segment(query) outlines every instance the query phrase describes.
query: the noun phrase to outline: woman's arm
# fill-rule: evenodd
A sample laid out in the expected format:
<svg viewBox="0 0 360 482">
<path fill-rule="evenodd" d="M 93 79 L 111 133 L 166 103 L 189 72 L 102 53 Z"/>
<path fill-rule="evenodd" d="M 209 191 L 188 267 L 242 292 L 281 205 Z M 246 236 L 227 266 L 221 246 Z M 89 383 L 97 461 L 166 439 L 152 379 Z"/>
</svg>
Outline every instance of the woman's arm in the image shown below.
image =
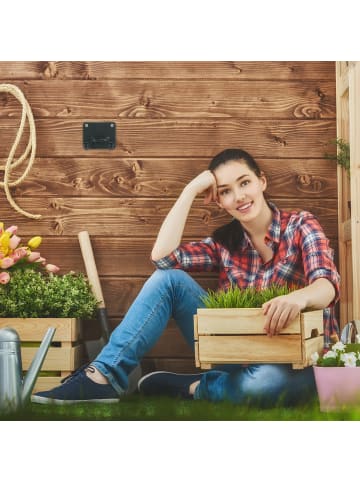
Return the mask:
<svg viewBox="0 0 360 482">
<path fill-rule="evenodd" d="M 207 204 L 216 199 L 216 181 L 211 171 L 207 170 L 202 172 L 187 185 L 182 192 L 174 205 L 166 217 L 160 229 L 151 254 L 151 260 L 156 261 L 168 255 L 180 245 L 186 221 L 193 202 L 196 196 L 203 192 L 207 192 L 203 203 Z"/>
<path fill-rule="evenodd" d="M 327 278 L 318 278 L 310 285 L 292 292 L 287 295 L 277 297 L 263 304 L 264 315 L 266 315 L 264 329 L 267 334 L 271 336 L 277 334 L 283 328 L 302 311 L 306 309 L 312 309 L 314 310 L 326 308 L 334 299 L 336 292 L 332 283 Z"/>
</svg>

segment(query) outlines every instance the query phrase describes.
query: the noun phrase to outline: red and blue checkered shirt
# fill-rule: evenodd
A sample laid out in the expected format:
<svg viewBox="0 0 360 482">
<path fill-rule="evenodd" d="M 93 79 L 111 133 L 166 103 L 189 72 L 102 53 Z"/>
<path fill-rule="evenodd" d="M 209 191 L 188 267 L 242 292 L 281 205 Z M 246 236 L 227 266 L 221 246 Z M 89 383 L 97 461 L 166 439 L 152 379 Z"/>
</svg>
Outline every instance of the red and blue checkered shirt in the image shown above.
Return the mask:
<svg viewBox="0 0 360 482">
<path fill-rule="evenodd" d="M 340 278 L 333 260 L 333 250 L 329 245 L 329 241 L 325 235 L 321 226 L 315 216 L 309 212 L 283 211 L 278 209 L 273 203 L 268 202 L 273 212 L 273 219 L 265 238 L 266 244 L 272 248 L 274 254 L 272 259 L 265 263 L 252 244 L 245 230 L 242 242 L 237 251 L 231 254 L 227 248 L 210 237 L 198 242 L 190 242 L 184 243 L 167 256 L 155 262 L 156 267 L 160 269 L 180 269 L 191 272 L 215 271 L 219 273 L 218 288 L 226 291 L 231 285 L 236 285 L 241 288 L 254 287 L 261 289 L 267 287 L 271 284 L 295 286 L 299 288 L 309 285 L 319 278 L 327 278 L 334 286 L 336 295 L 330 306 L 324 309 L 324 346 L 328 347 L 330 343 L 330 335 L 334 333 L 340 334 L 335 314 L 334 304 L 339 300 L 339 286 Z"/>
</svg>

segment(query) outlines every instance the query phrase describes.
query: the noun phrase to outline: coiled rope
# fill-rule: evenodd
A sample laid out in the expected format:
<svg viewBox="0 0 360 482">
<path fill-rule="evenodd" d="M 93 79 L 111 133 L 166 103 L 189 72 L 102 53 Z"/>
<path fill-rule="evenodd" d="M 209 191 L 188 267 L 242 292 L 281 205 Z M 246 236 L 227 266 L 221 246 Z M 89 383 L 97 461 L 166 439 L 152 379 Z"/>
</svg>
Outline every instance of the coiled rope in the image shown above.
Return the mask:
<svg viewBox="0 0 360 482">
<path fill-rule="evenodd" d="M 0 170 L 4 170 L 4 182 L 0 181 L 0 187 L 4 188 L 7 200 L 12 207 L 18 212 L 29 218 L 36 219 L 42 218 L 40 214 L 32 214 L 19 207 L 14 200 L 10 192 L 10 188 L 19 185 L 28 175 L 32 167 L 35 158 L 36 146 L 36 132 L 34 118 L 30 106 L 21 90 L 17 86 L 10 84 L 0 84 L 0 92 L 4 92 L 12 94 L 20 103 L 22 106 L 22 113 L 20 125 L 14 142 L 5 165 L 6 166 L 0 166 Z M 16 160 L 14 160 L 15 153 L 21 139 L 25 125 L 27 119 L 29 123 L 30 133 L 28 144 L 23 154 Z M 11 172 L 28 158 L 30 152 L 30 158 L 28 159 L 28 163 L 22 175 L 16 180 L 10 181 Z"/>
</svg>

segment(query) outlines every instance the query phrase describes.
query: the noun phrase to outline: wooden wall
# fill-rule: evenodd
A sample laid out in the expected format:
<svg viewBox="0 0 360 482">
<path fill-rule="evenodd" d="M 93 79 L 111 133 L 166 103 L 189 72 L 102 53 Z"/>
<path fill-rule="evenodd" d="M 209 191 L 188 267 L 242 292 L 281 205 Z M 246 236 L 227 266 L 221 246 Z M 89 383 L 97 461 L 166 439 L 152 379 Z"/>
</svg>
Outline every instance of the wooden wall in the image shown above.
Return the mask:
<svg viewBox="0 0 360 482">
<path fill-rule="evenodd" d="M 51 263 L 60 264 L 63 273 L 71 269 L 85 272 L 76 234 L 83 229 L 90 231 L 105 298 L 113 328 L 117 325 L 153 268 L 149 260 L 149 254 L 162 220 L 178 195 L 189 180 L 206 167 L 211 157 L 226 147 L 240 147 L 253 154 L 267 174 L 270 182 L 268 194 L 280 207 L 312 210 L 318 216 L 335 249 L 337 245 L 337 183 L 335 162 L 324 159 L 324 151 L 331 152 L 327 142 L 336 137 L 335 62 L 0 62 L 0 83 L 13 83 L 22 89 L 32 108 L 36 123 L 38 144 L 36 161 L 27 180 L 12 191 L 19 205 L 30 212 L 42 214 L 42 219 L 35 221 L 22 217 L 9 207 L 4 194 L 0 190 L 0 218 L 7 224 L 17 224 L 24 239 L 39 233 L 45 238 L 41 251 Z M 172 320 L 164 335 L 142 363 L 144 371 L 156 369 L 194 370 L 193 357 Z M 194 202 L 184 234 L 185 239 L 200 239 L 228 220 L 215 206 L 204 207 L 200 198 Z M 0 93 L 0 165 L 4 164 L 19 124 L 20 106 L 12 96 Z M 82 125 L 84 121 L 115 121 L 117 144 L 115 150 L 84 150 L 82 144 Z M 215 277 L 199 275 L 197 279 L 206 287 L 216 287 Z"/>
</svg>

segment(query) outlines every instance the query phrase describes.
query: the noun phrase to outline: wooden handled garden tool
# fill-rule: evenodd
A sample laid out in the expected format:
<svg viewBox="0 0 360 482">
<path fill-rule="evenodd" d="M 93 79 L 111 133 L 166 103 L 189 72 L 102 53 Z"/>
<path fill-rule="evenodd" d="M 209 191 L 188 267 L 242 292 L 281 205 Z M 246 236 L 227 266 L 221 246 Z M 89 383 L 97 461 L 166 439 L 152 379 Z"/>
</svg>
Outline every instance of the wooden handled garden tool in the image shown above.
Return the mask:
<svg viewBox="0 0 360 482">
<path fill-rule="evenodd" d="M 78 233 L 78 237 L 88 279 L 95 297 L 99 302 L 97 314 L 101 330 L 101 337 L 97 340 L 91 340 L 85 341 L 85 344 L 89 361 L 93 361 L 96 357 L 103 347 L 108 342 L 110 335 L 110 325 L 108 319 L 107 312 L 102 291 L 94 257 L 89 234 L 87 231 L 83 231 Z M 127 393 L 132 393 L 136 391 L 138 381 L 142 375 L 141 365 L 139 363 L 128 375 L 128 383 Z"/>
<path fill-rule="evenodd" d="M 108 341 L 110 336 L 110 327 L 106 308 L 94 257 L 89 234 L 86 230 L 78 233 L 78 237 L 83 259 L 87 274 L 88 280 L 91 286 L 93 294 L 99 303 L 97 311 L 97 318 L 99 322 L 101 330 L 101 337 L 96 340 L 91 340 L 85 341 L 86 350 L 90 361 L 95 358 L 102 348 Z"/>
</svg>

